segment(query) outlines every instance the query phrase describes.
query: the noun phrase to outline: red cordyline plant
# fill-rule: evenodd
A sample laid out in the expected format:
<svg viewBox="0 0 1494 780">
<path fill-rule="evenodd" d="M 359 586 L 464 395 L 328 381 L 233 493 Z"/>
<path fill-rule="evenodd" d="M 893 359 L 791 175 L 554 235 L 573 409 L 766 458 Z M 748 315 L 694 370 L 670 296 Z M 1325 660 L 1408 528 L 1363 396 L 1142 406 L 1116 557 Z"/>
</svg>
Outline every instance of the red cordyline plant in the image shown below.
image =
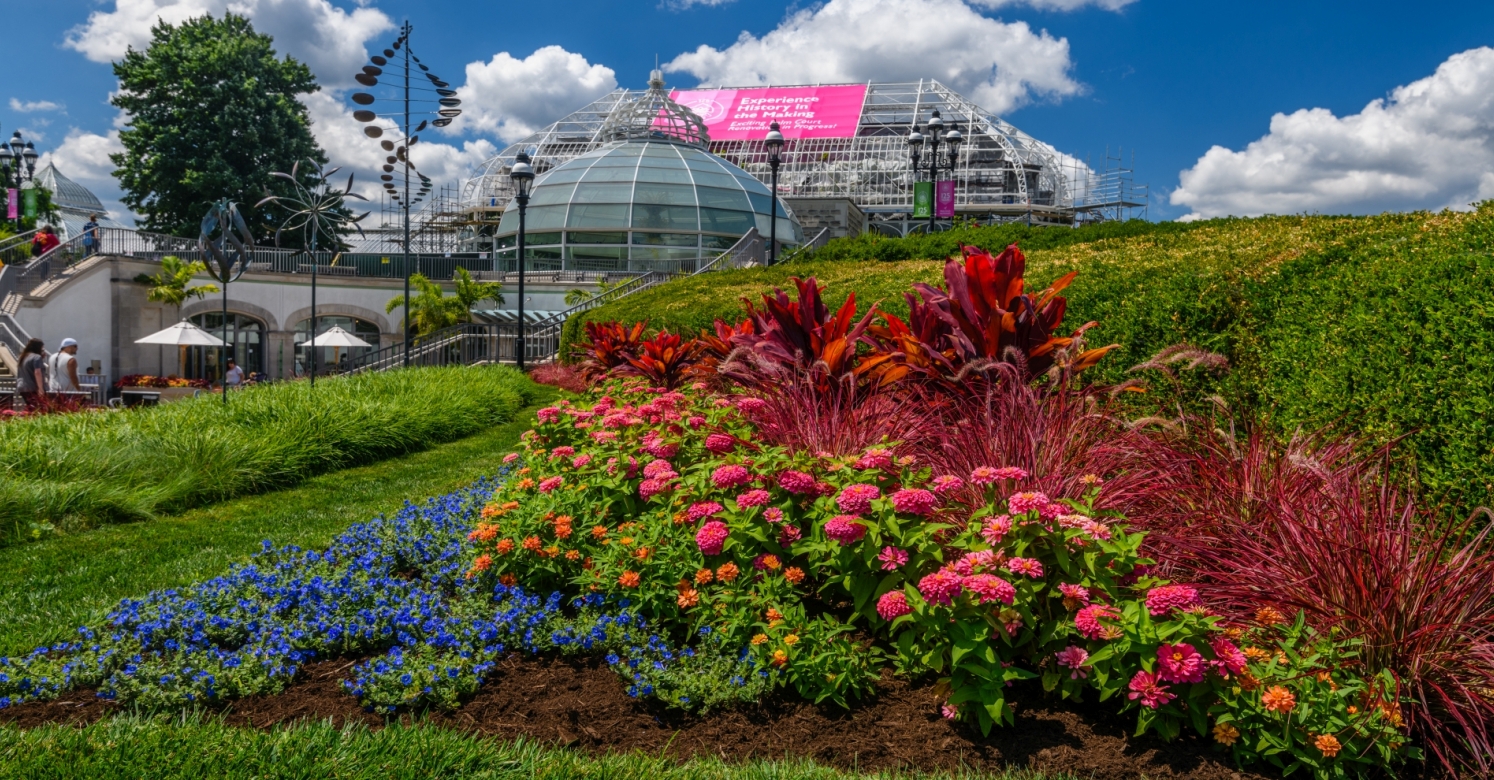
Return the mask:
<svg viewBox="0 0 1494 780">
<path fill-rule="evenodd" d="M 963 263 L 952 257 L 945 265 L 945 289 L 923 284 L 914 285 L 918 296 L 908 292 L 909 320 L 882 313 L 882 323 L 868 329 L 876 351 L 860 368 L 882 386 L 914 377 L 957 390 L 973 374 L 985 373 L 998 363 L 1015 363 L 1030 377 L 1047 373 L 1061 353 L 1094 322 L 1082 326 L 1069 337 L 1055 336 L 1066 310 L 1066 299 L 1058 294 L 1074 279 L 1078 272 L 1069 273 L 1035 296 L 1024 291 L 1025 257 L 1014 243 L 996 258 L 976 247 L 962 247 Z M 1075 373 L 1089 368 L 1118 344 L 1073 354 L 1067 368 Z"/>
<path fill-rule="evenodd" d="M 854 292 L 833 315 L 821 298 L 822 288 L 813 277 L 806 279 L 793 277 L 799 297 L 793 301 L 781 289 L 775 288 L 772 295 L 763 294 L 761 311 L 744 299 L 749 318 L 753 325 L 750 332 L 734 333 L 730 342 L 740 348 L 720 367 L 722 373 L 752 388 L 780 382 L 791 376 L 812 375 L 816 389 L 827 392 L 839 386 L 843 378 L 856 372 L 857 364 L 857 345 L 871 322 L 875 308 L 856 321 Z"/>
<path fill-rule="evenodd" d="M 648 321 L 639 322 L 629 327 L 613 321 L 600 323 L 588 322 L 584 324 L 588 340 L 576 345 L 575 349 L 583 358 L 580 365 L 584 376 L 590 381 L 596 381 L 618 367 L 627 365 L 629 357 L 637 357 Z"/>
<path fill-rule="evenodd" d="M 678 387 L 686 378 L 695 361 L 700 346 L 693 340 L 684 340 L 678 335 L 662 330 L 652 338 L 638 342 L 638 354 L 626 356 L 626 364 L 615 369 L 614 373 L 620 376 L 636 376 L 644 378 L 654 387 L 661 387 L 672 390 Z"/>
<path fill-rule="evenodd" d="M 1139 489 L 1125 496 L 1120 507 L 1135 524 L 1153 530 L 1149 538 L 1176 577 L 1206 586 L 1216 608 L 1227 614 L 1246 615 L 1268 606 L 1287 616 L 1303 610 L 1312 625 L 1363 640 L 1363 659 L 1370 667 L 1391 669 L 1418 704 L 1407 719 L 1414 735 L 1448 771 L 1488 776 L 1494 769 L 1494 552 L 1489 549 L 1489 529 L 1473 525 L 1493 519 L 1484 509 L 1465 522 L 1439 522 L 1387 481 L 1386 450 L 1367 456 L 1350 440 L 1318 434 L 1281 444 L 1259 431 L 1238 438 L 1210 424 L 1186 421 L 1175 433 L 1155 432 L 1123 442 Z"/>
<path fill-rule="evenodd" d="M 733 342 L 734 337 L 744 337 L 755 333 L 755 326 L 750 318 L 733 325 L 718 318 L 714 320 L 712 331 L 701 330 L 696 340 L 699 345 L 698 361 L 692 370 L 693 375 L 710 384 L 715 384 L 719 379 L 719 370 L 722 363 L 728 359 L 737 347 Z"/>
</svg>

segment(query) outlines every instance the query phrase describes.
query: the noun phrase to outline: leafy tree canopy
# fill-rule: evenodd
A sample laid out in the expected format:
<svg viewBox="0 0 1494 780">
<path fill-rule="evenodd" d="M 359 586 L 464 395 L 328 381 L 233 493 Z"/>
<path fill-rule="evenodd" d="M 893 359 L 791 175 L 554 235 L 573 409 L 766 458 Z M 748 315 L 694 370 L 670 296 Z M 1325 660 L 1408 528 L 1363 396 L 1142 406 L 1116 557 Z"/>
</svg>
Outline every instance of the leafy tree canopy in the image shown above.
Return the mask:
<svg viewBox="0 0 1494 780">
<path fill-rule="evenodd" d="M 298 159 L 327 160 L 311 133 L 307 109 L 297 96 L 319 90 L 308 67 L 289 56 L 278 59 L 270 36 L 257 33 L 246 18 L 229 13 L 220 20 L 207 15 L 175 25 L 160 21 L 152 30 L 153 40 L 144 52 L 132 49 L 113 67 L 121 87 L 110 103 L 128 113 L 131 125 L 119 134 L 125 151 L 111 156 L 125 195 L 122 201 L 146 218 L 138 224 L 147 230 L 183 236 L 196 236 L 204 213 L 214 201 L 225 198 L 244 204 L 256 203 L 269 191 L 278 191 L 271 171 L 290 171 Z M 257 242 L 273 236 L 277 221 L 286 217 L 273 208 L 247 210 L 245 217 Z"/>
</svg>

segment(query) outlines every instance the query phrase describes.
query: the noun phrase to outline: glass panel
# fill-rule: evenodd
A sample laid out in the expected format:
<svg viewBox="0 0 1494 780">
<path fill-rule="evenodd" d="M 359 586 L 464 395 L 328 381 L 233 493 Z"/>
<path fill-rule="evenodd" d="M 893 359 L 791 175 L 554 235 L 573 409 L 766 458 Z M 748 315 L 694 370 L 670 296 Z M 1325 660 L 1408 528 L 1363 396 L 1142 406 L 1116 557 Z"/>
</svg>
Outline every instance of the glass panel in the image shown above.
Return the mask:
<svg viewBox="0 0 1494 780">
<path fill-rule="evenodd" d="M 720 164 L 710 157 L 698 157 L 692 156 L 685 159 L 686 164 L 691 170 L 723 174 L 725 170 Z"/>
<path fill-rule="evenodd" d="M 756 223 L 753 213 L 745 211 L 702 208 L 701 213 L 702 230 L 711 232 L 734 233 L 738 235 L 744 234 L 753 228 Z"/>
<path fill-rule="evenodd" d="M 611 157 L 637 157 L 642 154 L 644 145 L 633 143 L 625 143 L 615 148 L 606 151 L 604 156 Z"/>
<path fill-rule="evenodd" d="M 572 205 L 567 222 L 567 227 L 578 228 L 627 228 L 629 224 L 629 208 L 628 204 L 606 205 L 577 203 Z"/>
<path fill-rule="evenodd" d="M 599 259 L 626 260 L 628 256 L 628 248 L 624 246 L 614 247 L 579 246 L 567 246 L 566 251 L 566 257 L 572 259 Z"/>
<path fill-rule="evenodd" d="M 627 203 L 632 201 L 632 185 L 628 183 L 609 183 L 601 184 L 587 183 L 576 186 L 573 197 L 573 203 Z"/>
<path fill-rule="evenodd" d="M 562 256 L 562 248 L 558 246 L 542 247 L 530 247 L 526 245 L 525 250 L 525 257 L 533 259 L 560 259 Z"/>
<path fill-rule="evenodd" d="M 693 206 L 661 206 L 635 202 L 633 210 L 633 227 L 669 230 L 698 230 L 697 209 Z"/>
<path fill-rule="evenodd" d="M 769 189 L 767 185 L 754 178 L 749 174 L 743 172 L 739 175 L 735 176 L 739 184 L 746 190 L 751 193 L 759 193 L 765 196 L 769 193 Z"/>
<path fill-rule="evenodd" d="M 699 187 L 696 191 L 700 206 L 707 207 L 732 209 L 744 211 L 752 211 L 752 206 L 745 193 L 740 190 L 705 187 Z"/>
<path fill-rule="evenodd" d="M 635 188 L 633 199 L 636 204 L 657 205 L 685 205 L 694 206 L 696 202 L 693 187 L 686 185 L 646 183 L 639 183 Z"/>
<path fill-rule="evenodd" d="M 793 243 L 797 244 L 802 242 L 802 237 L 799 232 L 797 224 L 787 219 L 779 218 L 777 222 L 778 233 L 777 237 L 780 243 Z"/>
<path fill-rule="evenodd" d="M 679 159 L 679 154 L 675 149 L 673 145 L 666 143 L 649 143 L 642 145 L 644 157 L 661 157 Z"/>
<path fill-rule="evenodd" d="M 698 241 L 698 235 L 693 233 L 678 234 L 674 233 L 652 233 L 634 232 L 633 237 L 633 244 L 640 245 L 673 246 L 678 247 L 682 246 L 695 247 Z"/>
<path fill-rule="evenodd" d="M 705 186 L 722 187 L 732 189 L 738 189 L 740 186 L 736 178 L 724 173 L 712 173 L 707 171 L 695 170 L 694 175 L 695 183 L 699 186 Z"/>
<path fill-rule="evenodd" d="M 593 165 L 593 167 L 636 167 L 639 161 L 637 157 L 620 155 L 610 155 L 598 159 Z"/>
<path fill-rule="evenodd" d="M 498 228 L 498 232 L 502 233 L 509 232 L 516 232 L 518 228 L 518 215 L 516 207 L 509 209 L 502 214 Z"/>
<path fill-rule="evenodd" d="M 690 185 L 692 181 L 689 173 L 683 166 L 676 168 L 640 167 L 637 172 L 637 181 L 644 182 L 654 182 Z"/>
<path fill-rule="evenodd" d="M 541 186 L 548 184 L 572 183 L 578 181 L 586 171 L 586 167 L 582 166 L 571 167 L 567 166 L 564 170 L 557 170 L 536 179 L 535 184 L 536 189 Z"/>
<path fill-rule="evenodd" d="M 770 199 L 765 187 L 763 193 L 748 192 L 747 194 L 752 206 L 752 210 L 766 215 L 771 210 Z"/>
<path fill-rule="evenodd" d="M 526 232 L 526 250 L 530 247 L 539 245 L 550 244 L 561 244 L 561 232 L 546 232 L 542 233 L 530 232 Z"/>
<path fill-rule="evenodd" d="M 703 249 L 712 250 L 724 250 L 729 249 L 741 238 L 738 236 L 723 236 L 701 235 L 701 244 Z"/>
<path fill-rule="evenodd" d="M 536 208 L 532 207 L 527 209 L 526 224 L 526 231 L 550 228 L 560 228 L 564 226 L 567 207 L 563 205 L 557 206 L 547 206 Z M 556 242 L 560 241 L 557 236 Z"/>
<path fill-rule="evenodd" d="M 531 209 L 538 206 L 564 204 L 570 201 L 575 185 L 569 184 L 559 184 L 547 187 L 535 187 L 529 205 Z"/>
<path fill-rule="evenodd" d="M 582 179 L 586 182 L 631 182 L 635 175 L 635 169 L 630 166 L 625 168 L 605 167 L 595 167 L 588 169 L 587 173 Z"/>
<path fill-rule="evenodd" d="M 517 238 L 517 233 L 497 238 L 497 245 L 500 249 L 516 246 Z"/>
<path fill-rule="evenodd" d="M 516 254 L 516 248 L 512 248 L 497 252 L 496 251 L 495 256 L 496 259 L 503 259 L 512 260 Z"/>
<path fill-rule="evenodd" d="M 628 240 L 628 233 L 624 231 L 618 232 L 567 232 L 566 239 L 567 244 L 626 244 Z"/>
<path fill-rule="evenodd" d="M 754 213 L 755 226 L 761 236 L 766 238 L 769 234 L 770 228 L 770 217 L 765 213 Z"/>
<path fill-rule="evenodd" d="M 634 246 L 632 250 L 632 260 L 671 260 L 695 258 L 699 253 L 697 249 L 681 248 L 645 247 Z"/>
</svg>

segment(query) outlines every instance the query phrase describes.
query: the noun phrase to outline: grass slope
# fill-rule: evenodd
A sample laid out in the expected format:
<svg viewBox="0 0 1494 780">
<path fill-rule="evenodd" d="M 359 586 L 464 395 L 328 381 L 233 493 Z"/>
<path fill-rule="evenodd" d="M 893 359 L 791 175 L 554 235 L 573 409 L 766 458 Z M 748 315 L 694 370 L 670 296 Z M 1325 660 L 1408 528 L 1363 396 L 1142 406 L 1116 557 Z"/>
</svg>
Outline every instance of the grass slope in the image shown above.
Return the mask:
<svg viewBox="0 0 1494 780">
<path fill-rule="evenodd" d="M 121 598 L 141 596 L 153 590 L 183 586 L 221 574 L 260 549 L 262 540 L 311 548 L 324 547 L 350 524 L 457 488 L 498 470 L 503 455 L 513 450 L 522 432 L 533 425 L 533 408 L 518 415 L 511 423 L 405 457 L 313 478 L 292 489 L 232 500 L 152 522 L 112 525 L 77 534 L 60 536 L 0 553 L 0 628 L 0 656 L 23 654 L 36 646 L 73 638 L 78 626 L 101 619 Z M 554 396 L 550 388 L 538 387 L 534 400 L 540 403 Z"/>
<path fill-rule="evenodd" d="M 853 290 L 863 311 L 873 301 L 899 316 L 907 312 L 902 295 L 912 283 L 939 281 L 943 261 L 906 259 L 920 255 L 938 257 L 960 240 L 996 250 L 1016 239 L 1028 254 L 1030 280 L 1038 288 L 1071 269 L 1081 273 L 1068 292 L 1070 326 L 1096 319 L 1091 342 L 1122 344 L 1093 376 L 1111 382 L 1164 346 L 1187 341 L 1227 355 L 1235 370 L 1202 390 L 1222 393 L 1243 416 L 1265 416 L 1282 433 L 1334 425 L 1383 441 L 1408 435 L 1406 453 L 1425 488 L 1463 509 L 1494 501 L 1494 350 L 1494 201 L 1468 213 L 1417 213 L 1361 217 L 1277 217 L 1112 228 L 1118 235 L 1008 226 L 903 240 L 863 238 L 836 241 L 804 260 L 776 267 L 714 273 L 677 281 L 584 313 L 567 323 L 567 343 L 574 343 L 584 321 L 641 321 L 692 335 L 718 318 L 739 320 L 741 297 L 753 298 L 794 276 L 814 276 L 828 285 L 827 301 L 835 307 Z"/>
<path fill-rule="evenodd" d="M 173 720 L 121 717 L 82 728 L 54 726 L 26 731 L 0 726 L 0 777 L 45 780 L 72 778 L 192 778 L 339 778 L 453 778 L 570 780 L 577 778 L 636 778 L 652 780 L 818 780 L 917 778 L 1040 780 L 1048 776 L 1019 771 L 1000 775 L 974 774 L 849 773 L 819 766 L 810 761 L 760 761 L 737 765 L 709 759 L 695 759 L 683 764 L 669 757 L 629 754 L 595 756 L 527 741 L 506 742 L 479 738 L 436 727 L 395 725 L 375 732 L 362 727 L 338 728 L 321 722 L 263 731 L 232 728 L 212 720 L 188 717 Z"/>
<path fill-rule="evenodd" d="M 294 485 L 307 477 L 418 450 L 506 422 L 533 398 L 537 387 L 518 372 L 504 367 L 413 369 L 322 381 L 314 389 L 300 382 L 245 389 L 224 405 L 218 398 L 206 397 L 130 412 L 59 415 L 11 421 L 0 428 L 0 546 L 26 538 L 55 525 L 70 530 L 111 521 L 144 519 L 229 498 Z"/>
</svg>

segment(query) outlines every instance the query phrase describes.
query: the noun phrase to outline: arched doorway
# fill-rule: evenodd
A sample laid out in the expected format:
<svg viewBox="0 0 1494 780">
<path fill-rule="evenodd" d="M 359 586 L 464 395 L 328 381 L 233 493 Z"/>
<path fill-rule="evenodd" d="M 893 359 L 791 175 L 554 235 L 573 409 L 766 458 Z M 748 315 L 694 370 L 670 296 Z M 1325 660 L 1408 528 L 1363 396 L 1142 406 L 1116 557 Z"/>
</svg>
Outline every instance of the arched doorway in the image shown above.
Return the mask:
<svg viewBox="0 0 1494 780">
<path fill-rule="evenodd" d="M 321 348 L 317 360 L 319 373 L 325 373 L 348 360 L 376 349 L 380 342 L 380 330 L 377 325 L 357 318 L 339 315 L 319 315 L 317 319 L 318 336 L 336 326 L 375 346 L 367 348 L 341 348 L 327 347 Z M 296 358 L 295 376 L 305 376 L 311 370 L 311 356 L 309 347 L 303 345 L 311 339 L 310 330 L 311 320 L 307 318 L 296 324 L 294 337 Z"/>
<path fill-rule="evenodd" d="M 227 341 L 233 346 L 232 357 L 246 375 L 264 372 L 265 325 L 251 316 L 229 312 L 228 317 L 228 330 Z M 215 383 L 221 380 L 223 370 L 219 363 L 221 349 L 208 347 L 190 347 L 186 362 L 186 378 L 205 379 Z M 190 321 L 218 338 L 224 338 L 224 315 L 220 312 L 211 312 L 189 317 Z"/>
</svg>

